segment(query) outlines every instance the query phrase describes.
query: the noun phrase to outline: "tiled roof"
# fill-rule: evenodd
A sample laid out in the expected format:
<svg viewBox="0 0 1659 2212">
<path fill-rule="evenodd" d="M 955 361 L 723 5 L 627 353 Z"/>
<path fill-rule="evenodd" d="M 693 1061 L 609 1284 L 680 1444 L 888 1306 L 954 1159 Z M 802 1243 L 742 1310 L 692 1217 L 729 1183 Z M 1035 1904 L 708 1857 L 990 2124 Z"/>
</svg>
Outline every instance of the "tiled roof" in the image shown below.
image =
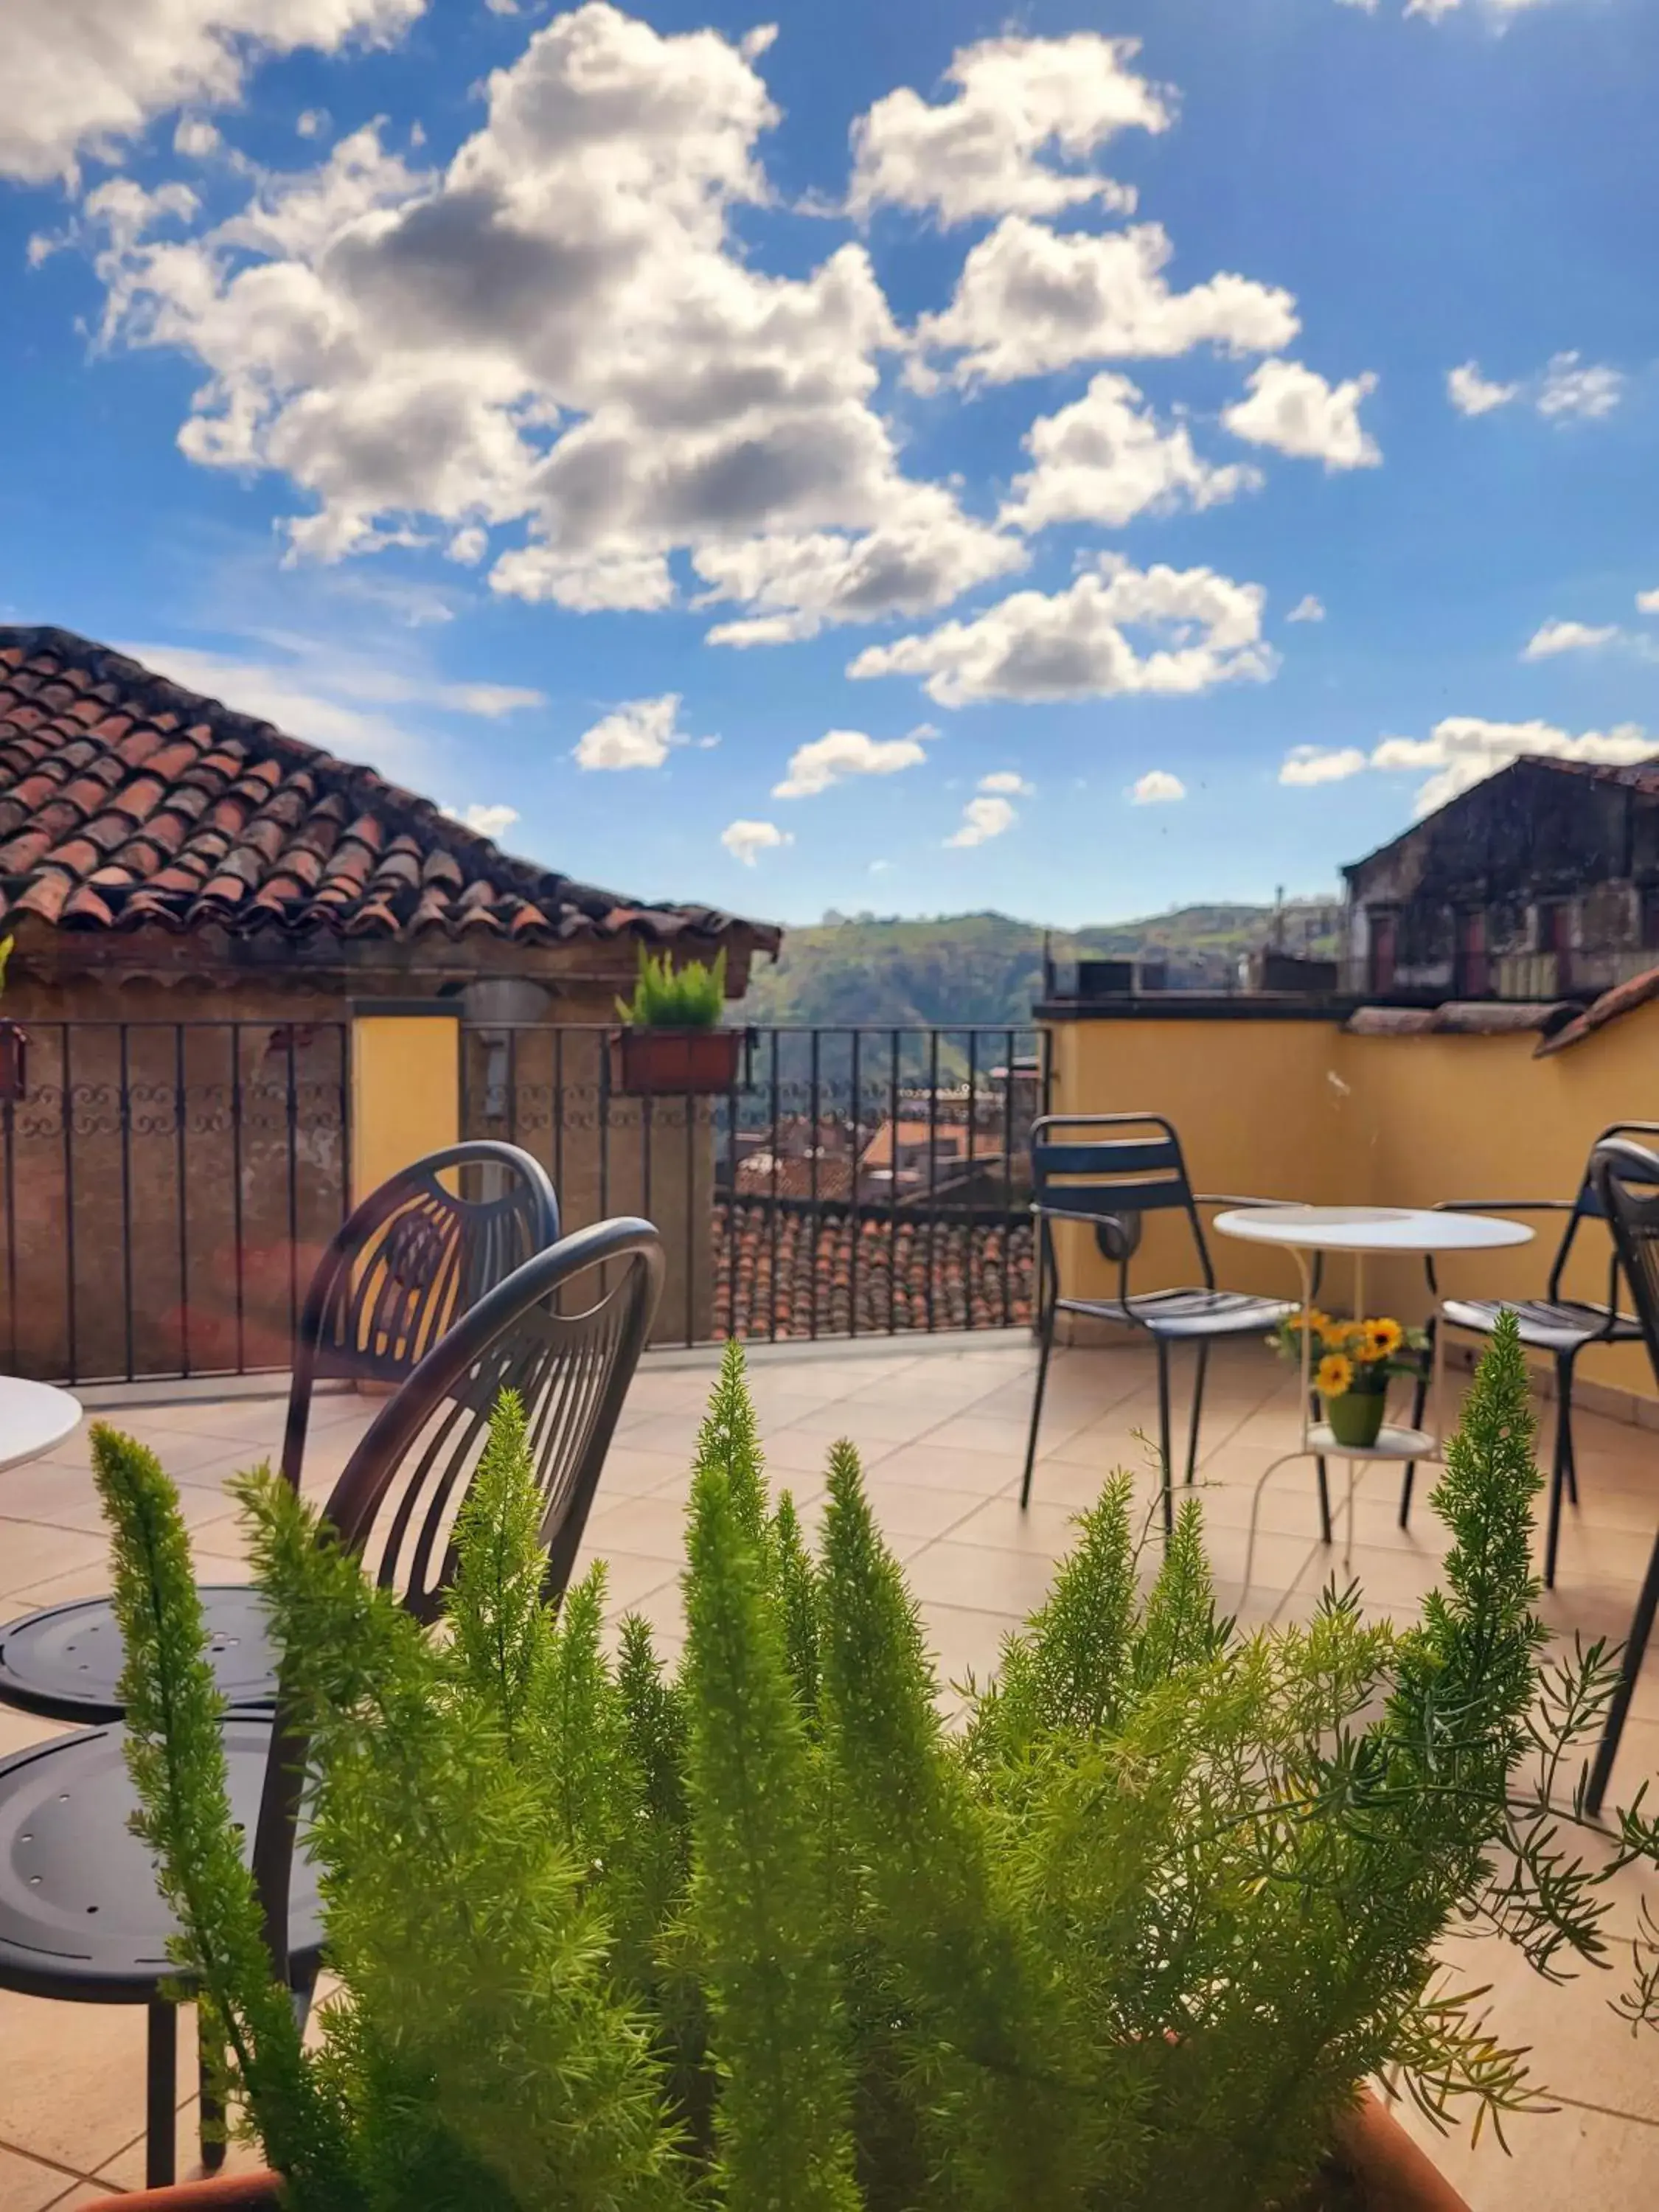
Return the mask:
<svg viewBox="0 0 1659 2212">
<path fill-rule="evenodd" d="M 511 858 L 422 798 L 248 716 L 179 687 L 106 648 L 56 629 L 0 628 L 0 929 L 31 915 L 68 930 L 222 927 L 239 933 L 330 932 L 351 938 L 476 937 L 534 945 L 620 937 L 716 939 L 741 931 L 763 949 L 776 949 L 777 931 L 702 907 L 642 903 Z"/>
<path fill-rule="evenodd" d="M 849 1334 L 855 1322 L 859 1334 L 1030 1323 L 1032 1236 L 1029 1220 L 1001 1223 L 906 1216 L 824 1214 L 739 1200 L 733 1216 L 727 1201 L 717 1204 L 714 1227 L 716 1325 L 721 1333 L 750 1338 Z"/>
</svg>

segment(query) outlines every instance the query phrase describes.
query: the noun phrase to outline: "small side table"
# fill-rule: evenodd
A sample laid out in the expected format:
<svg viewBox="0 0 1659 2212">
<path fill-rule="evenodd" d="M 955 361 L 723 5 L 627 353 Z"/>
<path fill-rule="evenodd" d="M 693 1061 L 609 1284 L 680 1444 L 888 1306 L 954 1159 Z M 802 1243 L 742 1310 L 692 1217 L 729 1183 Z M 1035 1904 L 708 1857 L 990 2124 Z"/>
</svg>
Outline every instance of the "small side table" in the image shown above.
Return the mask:
<svg viewBox="0 0 1659 2212">
<path fill-rule="evenodd" d="M 0 1473 L 45 1455 L 73 1434 L 84 1416 L 81 1402 L 67 1390 L 29 1380 L 0 1375 Z"/>
<path fill-rule="evenodd" d="M 1311 1302 L 1311 1255 L 1352 1255 L 1354 1264 L 1353 1305 L 1356 1319 L 1364 1316 L 1364 1260 L 1370 1255 L 1432 1254 L 1492 1249 L 1531 1242 L 1534 1231 L 1526 1224 L 1494 1216 L 1401 1208 L 1309 1206 L 1235 1209 L 1218 1215 L 1215 1231 L 1250 1243 L 1280 1246 L 1292 1252 L 1301 1282 L 1302 1339 L 1302 1432 L 1299 1444 L 1272 1462 L 1258 1480 L 1251 1516 L 1244 1581 L 1249 1583 L 1261 1491 L 1277 1468 L 1297 1458 L 1344 1459 L 1348 1466 L 1343 1560 L 1346 1570 L 1352 1546 L 1352 1506 L 1358 1465 L 1372 1461 L 1438 1462 L 1443 1457 L 1442 1394 L 1443 1331 L 1436 1331 L 1431 1380 L 1432 1429 L 1385 1425 L 1373 1446 L 1359 1448 L 1339 1443 L 1328 1425 L 1311 1418 L 1312 1352 L 1308 1316 Z"/>
</svg>

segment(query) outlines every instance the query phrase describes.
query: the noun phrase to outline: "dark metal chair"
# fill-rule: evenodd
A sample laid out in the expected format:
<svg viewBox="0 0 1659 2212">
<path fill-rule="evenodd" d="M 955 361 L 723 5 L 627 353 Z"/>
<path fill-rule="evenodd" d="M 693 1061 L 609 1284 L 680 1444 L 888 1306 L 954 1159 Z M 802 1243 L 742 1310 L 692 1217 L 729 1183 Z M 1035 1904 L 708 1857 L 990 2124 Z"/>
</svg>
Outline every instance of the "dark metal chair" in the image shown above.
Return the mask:
<svg viewBox="0 0 1659 2212">
<path fill-rule="evenodd" d="M 1061 1311 L 1145 1330 L 1157 1350 L 1164 1520 L 1166 1530 L 1173 1524 L 1169 1359 L 1173 1344 L 1191 1341 L 1198 1349 L 1185 1480 L 1194 1482 L 1209 1344 L 1217 1338 L 1264 1333 L 1297 1308 L 1294 1302 L 1217 1289 L 1199 1210 L 1200 1206 L 1268 1205 L 1285 1202 L 1193 1193 L 1176 1132 L 1164 1116 L 1143 1113 L 1042 1116 L 1031 1130 L 1032 1211 L 1038 1223 L 1037 1322 L 1040 1356 L 1021 1497 L 1022 1509 L 1030 1501 L 1038 1431 L 1056 1315 Z M 1131 1293 L 1129 1265 L 1139 1243 L 1144 1214 L 1169 1210 L 1187 1217 L 1203 1287 Z M 1072 1220 L 1092 1226 L 1099 1250 L 1119 1268 L 1119 1294 L 1115 1299 L 1060 1297 L 1051 1224 Z"/>
<path fill-rule="evenodd" d="M 1591 1159 L 1590 1174 L 1608 1223 L 1617 1256 L 1637 1310 L 1639 1329 L 1656 1379 L 1659 1383 L 1659 1155 L 1621 1137 L 1598 1145 Z M 1600 1813 L 1618 1751 L 1632 1693 L 1645 1655 L 1659 1601 L 1659 1536 L 1656 1538 L 1623 1650 L 1619 1680 L 1609 1705 L 1584 1800 L 1590 1814 Z"/>
<path fill-rule="evenodd" d="M 390 1179 L 355 1209 L 326 1248 L 314 1272 L 298 1323 L 281 1471 L 296 1488 L 300 1482 L 314 1386 L 325 1379 L 400 1385 L 460 1315 L 526 1260 L 558 1241 L 558 1204 L 546 1172 L 532 1156 L 509 1145 L 481 1139 L 441 1149 Z M 103 1597 L 71 1601 L 27 1615 L 0 1629 L 0 1699 L 50 1717 L 88 1723 L 120 1718 L 118 1685 L 125 1655 L 109 1600 Z M 276 1693 L 274 1665 L 258 1595 L 244 1585 L 222 1584 L 202 1588 L 216 1682 L 228 1705 L 268 1707 Z M 443 1187 L 446 1174 L 461 1185 L 458 1194 Z"/>
<path fill-rule="evenodd" d="M 1595 1152 L 1607 1141 L 1638 1133 L 1659 1134 L 1659 1122 L 1632 1121 L 1605 1128 L 1595 1141 L 1577 1194 L 1571 1199 L 1523 1200 L 1444 1200 L 1435 1211 L 1491 1213 L 1555 1212 L 1568 1217 L 1541 1298 L 1528 1300 L 1444 1298 L 1428 1326 L 1429 1341 L 1416 1389 L 1413 1425 L 1421 1427 L 1433 1362 L 1433 1336 L 1440 1323 L 1488 1338 L 1504 1311 L 1516 1314 L 1522 1345 L 1550 1353 L 1555 1366 L 1556 1421 L 1544 1570 L 1545 1586 L 1554 1584 L 1563 1495 L 1577 1504 L 1577 1477 L 1572 1449 L 1571 1406 L 1576 1360 L 1590 1345 L 1638 1342 L 1642 1333 L 1638 1320 L 1618 1310 L 1618 1252 L 1610 1249 L 1606 1303 L 1573 1299 L 1562 1296 L 1561 1281 L 1583 1221 L 1607 1218 L 1594 1173 Z M 1407 1463 L 1403 1474 L 1398 1525 L 1408 1526 L 1416 1465 Z M 1432 1257 L 1425 1263 L 1429 1285 L 1437 1299 L 1441 1296 Z"/>
<path fill-rule="evenodd" d="M 598 1224 L 539 1253 L 488 1292 L 430 1347 L 366 1431 L 331 1494 L 326 1516 L 371 1573 L 425 1622 L 435 1618 L 454 1565 L 451 1536 L 501 1389 L 520 1393 L 544 1508 L 541 1539 L 549 1550 L 546 1595 L 556 1598 L 567 1584 L 608 1448 L 657 1304 L 664 1271 L 660 1240 L 649 1223 L 627 1218 Z M 159 1894 L 149 1856 L 128 1827 L 135 1801 L 125 1768 L 124 1729 L 113 1723 L 48 1741 L 0 1761 L 0 1987 L 64 2001 L 148 2005 L 147 2186 L 172 2179 L 176 2112 L 176 2016 L 160 1985 L 177 1972 L 166 1954 L 174 1921 Z M 307 2004 L 319 1959 L 323 1928 L 314 1869 L 294 1844 L 301 1820 L 305 1747 L 283 1721 L 280 1695 L 276 1713 L 230 1712 L 222 1723 L 233 1810 L 248 1837 L 274 1964 Z M 592 1304 L 571 1312 L 570 1288 L 602 1269 Z"/>
</svg>

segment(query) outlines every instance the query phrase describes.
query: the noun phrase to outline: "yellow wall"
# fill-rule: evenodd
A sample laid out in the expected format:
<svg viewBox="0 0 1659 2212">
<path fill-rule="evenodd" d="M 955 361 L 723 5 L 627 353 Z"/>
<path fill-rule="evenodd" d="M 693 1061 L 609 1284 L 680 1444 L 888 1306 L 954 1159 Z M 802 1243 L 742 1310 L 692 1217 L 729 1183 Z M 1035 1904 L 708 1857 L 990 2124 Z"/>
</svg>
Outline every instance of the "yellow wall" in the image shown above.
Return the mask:
<svg viewBox="0 0 1659 2212">
<path fill-rule="evenodd" d="M 425 1155 L 459 1140 L 459 1018 L 445 1013 L 354 1014 L 352 1027 L 352 1197 L 357 1203 L 386 1179 Z"/>
<path fill-rule="evenodd" d="M 1638 1008 L 1563 1052 L 1536 1059 L 1537 1036 L 1349 1037 L 1334 1022 L 1120 1018 L 1053 1025 L 1054 1111 L 1158 1110 L 1176 1125 L 1196 1188 L 1309 1200 L 1426 1206 L 1445 1198 L 1504 1199 L 1571 1196 L 1598 1131 L 1620 1120 L 1659 1119 L 1659 1001 Z M 1471 1296 L 1540 1295 L 1562 1218 L 1535 1216 L 1532 1246 L 1441 1263 L 1442 1288 Z M 1293 1294 L 1294 1265 L 1287 1257 L 1212 1237 L 1218 1278 L 1224 1285 Z M 1150 1216 L 1132 1279 L 1138 1288 L 1191 1279 L 1191 1250 L 1175 1219 Z M 1431 1304 L 1419 1261 L 1372 1262 L 1365 1279 L 1368 1305 L 1421 1319 Z M 1084 1228 L 1059 1240 L 1063 1281 L 1074 1295 L 1107 1292 L 1116 1279 Z M 1653 1396 L 1656 1386 L 1644 1351 L 1639 1347 L 1589 1352 L 1580 1364 L 1585 1378 Z M 1593 1222 L 1583 1228 L 1567 1291 L 1598 1298 L 1607 1294 L 1607 1233 Z M 1331 1262 L 1322 1294 L 1338 1305 L 1349 1303 L 1345 1263 Z"/>
</svg>

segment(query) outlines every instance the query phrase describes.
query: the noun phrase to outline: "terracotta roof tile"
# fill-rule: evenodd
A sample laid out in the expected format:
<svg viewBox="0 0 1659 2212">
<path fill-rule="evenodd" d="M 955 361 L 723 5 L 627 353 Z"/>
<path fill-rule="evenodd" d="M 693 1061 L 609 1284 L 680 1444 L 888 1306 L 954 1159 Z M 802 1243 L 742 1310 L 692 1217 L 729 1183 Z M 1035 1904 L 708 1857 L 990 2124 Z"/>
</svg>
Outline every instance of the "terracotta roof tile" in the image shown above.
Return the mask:
<svg viewBox="0 0 1659 2212">
<path fill-rule="evenodd" d="M 715 1316 L 720 1331 L 743 1337 L 826 1335 L 1030 1324 L 1032 1242 L 1028 1219 L 1006 1223 L 887 1214 L 855 1216 L 847 1210 L 825 1211 L 739 1199 L 734 1208 L 724 1200 L 714 1207 Z"/>
<path fill-rule="evenodd" d="M 190 927 L 199 922 L 236 931 L 330 929 L 355 935 L 486 933 L 538 945 L 631 932 L 645 938 L 717 940 L 739 931 L 764 950 L 776 949 L 777 931 L 708 908 L 639 904 L 508 855 L 424 799 L 245 715 L 181 689 L 104 647 L 58 629 L 0 628 L 0 932 L 22 913 L 78 928 Z"/>
</svg>

